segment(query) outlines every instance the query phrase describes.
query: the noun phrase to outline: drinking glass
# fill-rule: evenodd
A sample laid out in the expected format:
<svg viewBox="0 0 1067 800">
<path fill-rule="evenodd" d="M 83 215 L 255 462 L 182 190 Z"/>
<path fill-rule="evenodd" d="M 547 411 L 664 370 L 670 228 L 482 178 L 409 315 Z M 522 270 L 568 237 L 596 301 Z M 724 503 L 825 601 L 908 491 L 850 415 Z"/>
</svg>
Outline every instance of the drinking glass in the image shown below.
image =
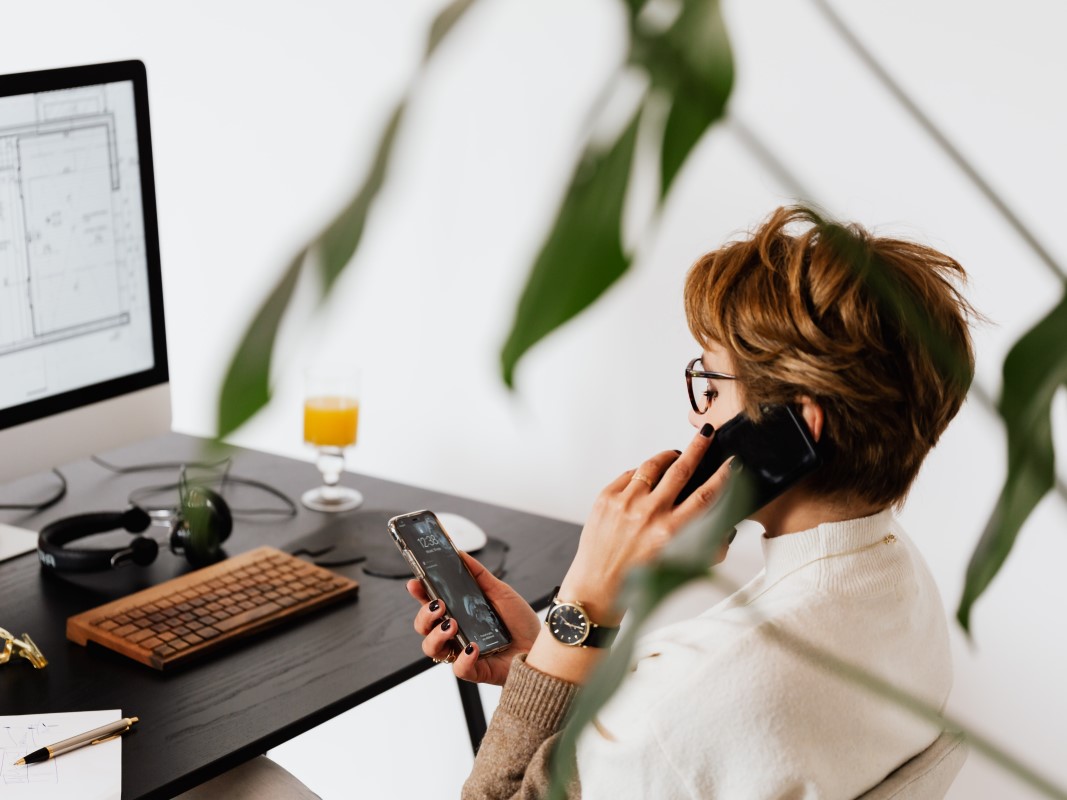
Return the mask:
<svg viewBox="0 0 1067 800">
<path fill-rule="evenodd" d="M 340 512 L 356 508 L 363 503 L 363 495 L 355 489 L 338 485 L 340 475 L 344 468 L 344 450 L 357 442 L 360 384 L 358 371 L 314 368 L 305 373 L 304 428 L 304 441 L 318 449 L 316 465 L 323 477 L 323 484 L 304 493 L 301 499 L 305 507 L 324 512 Z"/>
</svg>

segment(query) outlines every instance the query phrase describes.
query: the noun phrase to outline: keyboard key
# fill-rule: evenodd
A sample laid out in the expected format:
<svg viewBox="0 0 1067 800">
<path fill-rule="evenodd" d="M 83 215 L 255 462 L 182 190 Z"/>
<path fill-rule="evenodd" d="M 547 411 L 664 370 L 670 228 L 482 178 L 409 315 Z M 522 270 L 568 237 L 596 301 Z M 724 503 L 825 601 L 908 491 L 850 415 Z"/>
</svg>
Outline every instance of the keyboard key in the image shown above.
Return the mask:
<svg viewBox="0 0 1067 800">
<path fill-rule="evenodd" d="M 224 632 L 233 630 L 244 625 L 270 616 L 276 612 L 282 610 L 282 607 L 276 603 L 267 603 L 261 606 L 256 607 L 219 622 L 216 626 L 220 631 Z"/>
</svg>

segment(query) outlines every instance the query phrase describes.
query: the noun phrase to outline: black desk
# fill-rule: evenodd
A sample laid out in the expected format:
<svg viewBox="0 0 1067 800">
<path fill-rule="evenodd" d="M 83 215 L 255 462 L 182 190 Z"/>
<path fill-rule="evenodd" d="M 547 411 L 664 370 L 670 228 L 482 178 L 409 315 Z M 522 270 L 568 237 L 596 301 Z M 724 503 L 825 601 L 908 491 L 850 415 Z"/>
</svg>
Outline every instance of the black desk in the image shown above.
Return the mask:
<svg viewBox="0 0 1067 800">
<path fill-rule="evenodd" d="M 110 599 L 42 573 L 32 552 L 0 564 L 0 624 L 16 635 L 29 632 L 51 663 L 36 671 L 21 657 L 0 668 L 0 708 L 4 714 L 23 714 L 115 708 L 141 718 L 141 724 L 123 739 L 122 798 L 166 798 L 197 785 L 393 687 L 433 665 L 422 653 L 411 623 L 416 607 L 400 581 L 366 575 L 358 565 L 335 569 L 361 582 L 358 600 L 337 605 L 248 640 L 172 673 L 160 673 L 101 648 L 76 646 L 65 639 L 65 618 Z M 534 606 L 544 605 L 575 553 L 579 529 L 576 525 L 373 478 L 346 474 L 341 482 L 359 488 L 367 498 L 365 509 L 431 509 L 461 513 L 510 546 L 504 577 Z M 76 513 L 123 508 L 133 489 L 174 480 L 175 471 L 116 475 L 85 459 L 61 468 L 71 487 L 63 502 L 40 514 L 0 511 L 0 521 L 36 530 L 51 520 Z M 336 518 L 302 508 L 294 518 L 238 519 L 226 549 L 234 554 L 264 544 L 280 546 L 316 530 Z M 232 473 L 273 484 L 294 498 L 317 481 L 317 472 L 311 464 L 246 450 L 235 450 Z M 174 434 L 105 454 L 118 464 L 201 459 L 201 440 Z M 46 497 L 51 486 L 47 473 L 0 487 L 0 503 L 20 502 L 27 492 Z M 184 560 L 162 551 L 154 565 L 143 571 L 147 580 L 159 581 L 188 570 Z M 240 504 L 271 505 L 270 497 L 241 495 Z"/>
</svg>

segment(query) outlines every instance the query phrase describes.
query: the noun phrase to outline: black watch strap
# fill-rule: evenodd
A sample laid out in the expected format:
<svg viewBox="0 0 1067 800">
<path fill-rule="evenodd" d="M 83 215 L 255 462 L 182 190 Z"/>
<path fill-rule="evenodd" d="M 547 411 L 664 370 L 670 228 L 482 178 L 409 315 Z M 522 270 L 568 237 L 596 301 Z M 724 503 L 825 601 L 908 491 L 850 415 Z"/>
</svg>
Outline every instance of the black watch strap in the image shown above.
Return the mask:
<svg viewBox="0 0 1067 800">
<path fill-rule="evenodd" d="M 583 644 L 590 647 L 607 648 L 611 647 L 621 628 L 617 627 L 610 628 L 593 624 Z"/>
</svg>

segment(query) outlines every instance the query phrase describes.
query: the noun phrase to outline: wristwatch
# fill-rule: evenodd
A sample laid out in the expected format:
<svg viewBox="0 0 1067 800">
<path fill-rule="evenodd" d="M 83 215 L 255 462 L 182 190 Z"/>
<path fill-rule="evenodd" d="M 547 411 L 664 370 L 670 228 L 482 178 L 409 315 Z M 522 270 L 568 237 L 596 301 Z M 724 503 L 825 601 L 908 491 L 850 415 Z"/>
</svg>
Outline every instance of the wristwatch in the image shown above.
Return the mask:
<svg viewBox="0 0 1067 800">
<path fill-rule="evenodd" d="M 606 648 L 610 647 L 621 628 L 600 626 L 592 622 L 582 604 L 577 601 L 562 601 L 557 597 L 560 587 L 556 587 L 553 593 L 553 600 L 546 615 L 545 624 L 554 638 L 565 645 L 577 647 L 597 647 Z"/>
</svg>

